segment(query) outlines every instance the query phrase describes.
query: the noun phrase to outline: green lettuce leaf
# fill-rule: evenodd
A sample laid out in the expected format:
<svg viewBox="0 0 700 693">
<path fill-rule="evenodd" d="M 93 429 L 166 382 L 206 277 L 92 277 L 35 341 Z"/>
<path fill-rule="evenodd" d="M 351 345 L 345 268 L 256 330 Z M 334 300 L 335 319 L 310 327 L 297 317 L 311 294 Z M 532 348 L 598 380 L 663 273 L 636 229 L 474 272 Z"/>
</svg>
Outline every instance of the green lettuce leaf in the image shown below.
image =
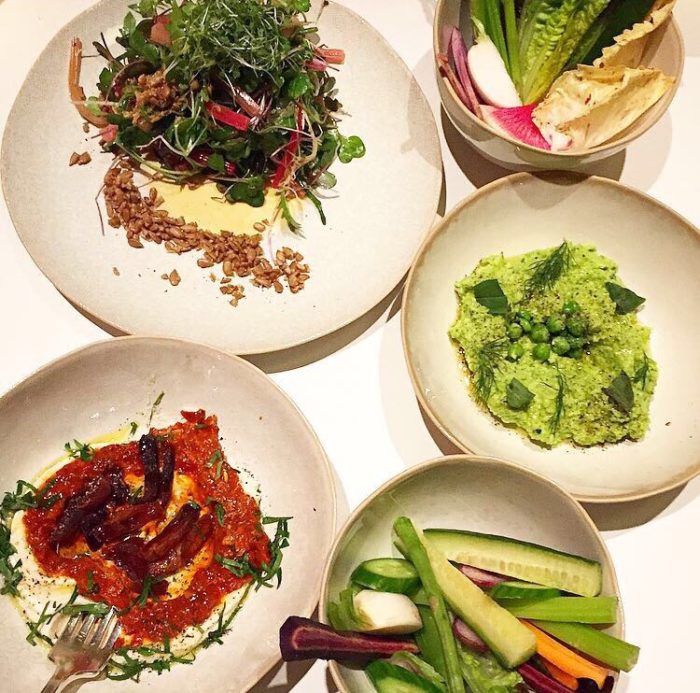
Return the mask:
<svg viewBox="0 0 700 693">
<path fill-rule="evenodd" d="M 523 8 L 520 27 L 521 39 L 521 65 L 522 75 L 520 91 L 524 104 L 533 103 L 541 99 L 569 61 L 572 54 L 581 40 L 601 13 L 608 5 L 611 0 L 529 0 Z"/>
<path fill-rule="evenodd" d="M 579 64 L 591 65 L 597 58 L 601 57 L 603 48 L 613 44 L 614 38 L 635 24 L 644 20 L 654 4 L 655 0 L 613 0 L 610 4 L 592 25 L 577 47 L 569 60 L 567 69 L 573 69 Z"/>
<path fill-rule="evenodd" d="M 510 671 L 503 668 L 491 654 L 481 656 L 467 650 L 461 650 L 460 654 L 463 677 L 472 693 L 516 693 L 525 682 L 517 671 Z"/>
</svg>

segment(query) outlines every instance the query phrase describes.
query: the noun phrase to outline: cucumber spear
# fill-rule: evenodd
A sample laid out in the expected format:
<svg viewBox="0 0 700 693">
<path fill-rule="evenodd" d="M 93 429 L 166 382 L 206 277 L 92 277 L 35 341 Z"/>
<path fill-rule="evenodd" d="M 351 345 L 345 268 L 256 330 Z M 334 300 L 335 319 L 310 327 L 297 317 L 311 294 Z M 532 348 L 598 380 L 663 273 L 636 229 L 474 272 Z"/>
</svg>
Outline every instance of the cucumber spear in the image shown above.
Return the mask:
<svg viewBox="0 0 700 693">
<path fill-rule="evenodd" d="M 420 538 L 411 520 L 405 517 L 400 517 L 394 523 L 394 530 L 400 542 L 402 552 L 411 562 L 417 571 L 428 598 L 429 606 L 434 616 L 445 661 L 445 677 L 447 685 L 448 693 L 465 693 L 465 689 L 456 642 L 453 635 L 451 622 L 442 593 L 438 585 L 429 560 Z"/>
</svg>

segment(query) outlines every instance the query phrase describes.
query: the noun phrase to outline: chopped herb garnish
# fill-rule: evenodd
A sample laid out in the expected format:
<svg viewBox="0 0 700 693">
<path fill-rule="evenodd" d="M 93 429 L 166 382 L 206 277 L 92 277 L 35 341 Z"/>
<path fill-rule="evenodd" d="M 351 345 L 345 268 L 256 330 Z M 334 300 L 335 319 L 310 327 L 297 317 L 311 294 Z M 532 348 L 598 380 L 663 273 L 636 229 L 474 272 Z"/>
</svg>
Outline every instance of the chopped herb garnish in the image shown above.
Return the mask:
<svg viewBox="0 0 700 693">
<path fill-rule="evenodd" d="M 630 313 L 634 311 L 647 300 L 629 289 L 608 281 L 605 285 L 610 298 L 616 304 L 616 313 L 622 315 Z"/>
<path fill-rule="evenodd" d="M 78 604 L 74 603 L 63 607 L 61 610 L 62 615 L 72 616 L 82 614 L 86 614 L 98 616 L 104 616 L 110 611 L 110 606 L 104 603 L 82 603 Z"/>
<path fill-rule="evenodd" d="M 69 441 L 65 443 L 64 448 L 68 456 L 72 459 L 80 459 L 84 461 L 89 461 L 93 459 L 95 451 L 89 444 L 82 443 L 74 438 L 72 445 Z"/>
<path fill-rule="evenodd" d="M 14 492 L 6 492 L 0 504 L 0 575 L 3 580 L 0 594 L 19 595 L 18 586 L 22 579 L 21 560 L 13 557 L 16 553 L 16 549 L 11 542 L 11 533 L 10 529 L 13 517 L 18 512 L 37 508 L 44 509 L 50 507 L 59 500 L 59 495 L 47 495 L 56 482 L 53 478 L 39 491 L 31 484 L 22 480 L 18 481 Z"/>
<path fill-rule="evenodd" d="M 568 269 L 572 262 L 572 254 L 571 249 L 567 241 L 564 242 L 543 259 L 534 262 L 531 266 L 531 275 L 526 283 L 525 290 L 525 294 L 527 298 L 531 298 L 535 293 L 541 292 L 552 287 L 563 273 Z"/>
<path fill-rule="evenodd" d="M 145 607 L 148 599 L 151 595 L 152 587 L 158 580 L 149 575 L 147 575 L 144 579 L 141 592 L 139 596 L 136 600 L 136 604 L 141 608 Z"/>
<path fill-rule="evenodd" d="M 488 309 L 490 315 L 506 315 L 509 310 L 509 303 L 497 279 L 487 279 L 475 285 L 473 289 L 474 297 L 478 303 Z"/>
<path fill-rule="evenodd" d="M 214 513 L 216 517 L 218 524 L 223 527 L 225 518 L 225 510 L 223 506 L 220 502 L 216 502 L 214 506 Z"/>
<path fill-rule="evenodd" d="M 507 340 L 503 339 L 499 339 L 488 342 L 482 346 L 477 354 L 474 372 L 474 387 L 478 401 L 485 404 L 489 399 L 495 380 L 495 372 L 498 368 L 500 363 L 505 356 L 507 349 Z"/>
<path fill-rule="evenodd" d="M 524 384 L 514 378 L 506 385 L 506 400 L 509 407 L 515 410 L 524 410 L 528 408 L 534 397 L 534 395 Z"/>
<path fill-rule="evenodd" d="M 607 395 L 616 407 L 620 409 L 623 413 L 628 414 L 631 412 L 634 405 L 634 394 L 631 380 L 625 371 L 621 371 L 619 375 L 615 377 L 610 386 L 606 388 L 603 388 L 603 392 Z"/>
<path fill-rule="evenodd" d="M 138 428 L 138 423 L 132 421 L 130 424 L 130 436 L 132 436 L 133 437 L 136 432 Z"/>
<path fill-rule="evenodd" d="M 152 404 L 149 416 L 148 423 L 148 428 L 150 428 L 152 423 L 153 418 L 158 407 L 161 403 L 164 397 L 165 393 L 161 392 L 156 398 Z"/>
<path fill-rule="evenodd" d="M 255 586 L 256 591 L 261 587 L 273 587 L 272 581 L 276 578 L 277 588 L 281 585 L 282 577 L 282 569 L 283 549 L 289 546 L 289 537 L 288 522 L 292 517 L 263 517 L 261 521 L 262 525 L 277 523 L 275 535 L 270 544 L 270 561 L 258 567 L 252 565 L 247 555 L 233 559 L 216 554 L 214 559 L 238 578 L 251 577 Z"/>
<path fill-rule="evenodd" d="M 99 592 L 99 587 L 94 581 L 94 573 L 91 569 L 87 574 L 87 581 L 86 588 L 88 593 L 93 594 Z"/>
</svg>

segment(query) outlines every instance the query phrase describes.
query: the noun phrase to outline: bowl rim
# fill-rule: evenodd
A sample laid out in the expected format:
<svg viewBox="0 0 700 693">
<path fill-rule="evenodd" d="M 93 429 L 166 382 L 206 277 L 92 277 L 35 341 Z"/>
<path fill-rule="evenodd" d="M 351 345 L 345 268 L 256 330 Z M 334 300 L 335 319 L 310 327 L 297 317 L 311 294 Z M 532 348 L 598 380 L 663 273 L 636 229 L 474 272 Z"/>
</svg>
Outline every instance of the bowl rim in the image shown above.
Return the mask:
<svg viewBox="0 0 700 693">
<path fill-rule="evenodd" d="M 685 68 L 686 50 L 682 33 L 672 13 L 665 31 L 672 30 L 678 46 L 678 56 L 680 60 L 678 72 L 670 89 L 658 102 L 665 105 L 637 131 L 632 123 L 628 128 L 629 132 L 619 139 L 614 139 L 588 149 L 573 151 L 554 151 L 538 148 L 516 139 L 505 133 L 500 132 L 471 112 L 457 95 L 449 81 L 442 76 L 437 65 L 437 56 L 440 52 L 440 31 L 442 27 L 438 20 L 448 0 L 438 0 L 433 19 L 433 60 L 436 78 L 438 83 L 442 82 L 452 101 L 463 115 L 476 126 L 520 149 L 561 160 L 574 159 L 605 152 L 614 149 L 618 151 L 643 135 L 655 125 L 667 112 L 680 86 Z M 441 89 L 439 89 L 442 108 L 450 115 L 444 103 Z M 610 151 L 610 156 L 616 152 Z M 460 129 L 460 134 L 464 136 Z"/>
<path fill-rule="evenodd" d="M 350 529 L 370 505 L 380 496 L 390 491 L 407 480 L 420 475 L 424 472 L 437 467 L 479 463 L 489 463 L 506 469 L 513 474 L 521 474 L 546 486 L 572 508 L 582 521 L 591 531 L 598 544 L 604 558 L 604 567 L 608 569 L 614 593 L 618 598 L 618 606 L 620 633 L 619 637 L 624 639 L 625 631 L 624 608 L 614 563 L 607 546 L 600 531 L 591 518 L 574 496 L 548 478 L 532 470 L 499 458 L 463 453 L 436 457 L 404 469 L 385 482 L 360 503 L 352 512 L 336 535 L 335 540 L 327 558 L 323 573 L 321 592 L 319 602 L 319 618 L 321 622 L 328 623 L 326 611 L 329 594 L 328 585 L 331 571 L 339 555 L 340 544 Z M 351 693 L 340 674 L 338 661 L 332 660 L 328 663 L 332 678 L 341 693 Z M 619 674 L 615 678 L 614 691 L 619 680 Z"/>
<path fill-rule="evenodd" d="M 311 441 L 319 452 L 325 479 L 326 492 L 330 502 L 330 520 L 325 530 L 325 541 L 332 548 L 338 521 L 338 496 L 333 469 L 327 454 L 315 430 L 293 399 L 266 373 L 248 361 L 232 353 L 221 350 L 206 344 L 182 339 L 158 336 L 127 335 L 92 342 L 74 349 L 49 361 L 33 371 L 0 394 L 0 408 L 13 396 L 26 387 L 40 383 L 43 378 L 66 364 L 80 359 L 85 355 L 114 348 L 118 349 L 122 343 L 138 343 L 173 344 L 178 347 L 184 347 L 210 353 L 213 357 L 229 359 L 266 381 L 291 407 L 310 436 Z M 248 691 L 268 673 L 281 660 L 278 649 L 273 649 L 268 657 L 258 661 L 258 673 L 254 672 L 241 690 Z M 305 616 L 311 616 L 318 602 L 318 597 L 323 578 L 323 572 L 321 572 L 306 600 L 302 610 Z"/>
<path fill-rule="evenodd" d="M 601 176 L 589 175 L 573 171 L 554 171 L 519 172 L 497 179 L 478 189 L 458 202 L 432 230 L 418 251 L 405 281 L 401 305 L 401 336 L 405 360 L 415 395 L 421 408 L 443 435 L 459 449 L 470 455 L 477 454 L 452 433 L 432 407 L 422 391 L 419 375 L 410 354 L 408 331 L 408 305 L 411 300 L 413 284 L 421 261 L 436 239 L 458 214 L 482 197 L 509 186 L 514 186 L 533 178 L 548 180 L 567 180 L 576 185 L 602 185 L 611 188 L 615 194 L 632 196 L 672 216 L 680 223 L 700 242 L 700 230 L 687 219 L 667 205 L 648 194 L 618 181 Z M 580 503 L 599 504 L 613 504 L 641 500 L 673 490 L 686 484 L 700 474 L 700 454 L 696 463 L 685 473 L 656 488 L 646 491 L 632 491 L 609 496 L 570 493 Z"/>
</svg>

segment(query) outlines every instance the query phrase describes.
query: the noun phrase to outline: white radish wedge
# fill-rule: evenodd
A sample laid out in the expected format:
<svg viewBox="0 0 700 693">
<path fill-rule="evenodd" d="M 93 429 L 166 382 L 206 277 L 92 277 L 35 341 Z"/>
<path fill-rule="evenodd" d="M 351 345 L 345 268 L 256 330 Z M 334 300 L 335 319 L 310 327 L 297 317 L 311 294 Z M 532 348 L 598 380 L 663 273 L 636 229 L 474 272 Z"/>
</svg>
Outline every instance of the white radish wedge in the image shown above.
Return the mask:
<svg viewBox="0 0 700 693">
<path fill-rule="evenodd" d="M 366 624 L 362 632 L 392 634 L 407 634 L 415 632 L 422 628 L 422 622 L 417 608 L 410 598 L 402 594 L 375 591 L 371 590 L 362 590 L 354 596 L 354 608 L 359 619 Z"/>
<path fill-rule="evenodd" d="M 468 68 L 471 80 L 476 90 L 485 102 L 490 105 L 501 108 L 508 108 L 521 106 L 522 102 L 501 55 L 495 45 L 477 22 L 474 29 L 475 43 L 468 52 Z"/>
</svg>

